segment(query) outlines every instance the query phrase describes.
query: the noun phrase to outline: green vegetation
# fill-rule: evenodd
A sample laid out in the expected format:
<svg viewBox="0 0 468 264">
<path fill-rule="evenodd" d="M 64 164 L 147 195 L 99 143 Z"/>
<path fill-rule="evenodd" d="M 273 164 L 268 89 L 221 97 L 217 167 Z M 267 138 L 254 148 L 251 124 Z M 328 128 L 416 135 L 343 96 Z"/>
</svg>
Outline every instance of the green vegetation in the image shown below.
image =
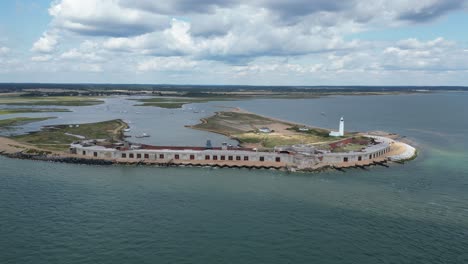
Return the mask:
<svg viewBox="0 0 468 264">
<path fill-rule="evenodd" d="M 95 123 L 75 125 L 63 125 L 49 126 L 44 128 L 40 131 L 13 137 L 17 141 L 39 147 L 43 149 L 54 150 L 67 150 L 71 143 L 78 140 L 77 136 L 81 136 L 87 139 L 93 139 L 120 140 L 123 136 L 123 130 L 128 127 L 126 123 L 119 119 L 117 120 L 113 120 Z"/>
<path fill-rule="evenodd" d="M 0 104 L 9 105 L 39 106 L 85 106 L 103 104 L 103 100 L 99 100 L 94 97 L 80 96 L 45 96 L 41 97 L 37 96 L 33 96 L 29 97 L 25 96 L 2 96 L 0 99 Z"/>
<path fill-rule="evenodd" d="M 241 134 L 233 134 L 232 137 L 237 140 L 241 142 L 242 145 L 248 144 L 252 144 L 256 147 L 270 149 L 276 146 L 288 145 L 301 144 L 316 144 L 320 142 L 329 142 L 335 139 L 329 137 L 325 138 L 313 136 L 306 135 L 290 134 L 284 135 L 286 134 L 272 133 L 268 134 L 260 133 L 243 133 Z"/>
<path fill-rule="evenodd" d="M 330 132 L 329 131 L 325 129 L 315 128 L 307 128 L 307 130 L 305 131 L 303 131 L 300 129 L 305 127 L 301 126 L 297 126 L 297 125 L 287 129 L 290 130 L 295 131 L 295 132 L 303 134 L 312 135 L 320 137 L 328 137 Z"/>
<path fill-rule="evenodd" d="M 346 145 L 335 148 L 334 147 L 331 151 L 335 153 L 348 152 L 355 151 L 359 151 L 366 147 L 365 145 L 350 143 L 352 144 L 346 144 Z"/>
<path fill-rule="evenodd" d="M 350 142 L 343 143 L 337 144 L 333 147 L 329 145 L 325 146 L 321 149 L 327 149 L 331 151 L 331 152 L 338 153 L 356 151 L 361 151 L 361 150 L 369 145 L 373 144 L 374 140 L 368 137 L 359 136 L 356 136 L 352 137 Z"/>
<path fill-rule="evenodd" d="M 337 139 L 328 136 L 328 131 L 320 128 L 309 128 L 308 133 L 299 132 L 294 129 L 300 127 L 296 124 L 277 120 L 249 113 L 237 112 L 218 112 L 213 116 L 202 120 L 202 123 L 190 127 L 195 129 L 204 130 L 228 136 L 237 140 L 244 146 L 246 146 L 269 149 L 280 145 L 305 144 L 313 144 L 331 142 Z M 261 127 L 267 127 L 273 132 L 267 133 L 258 132 Z"/>
<path fill-rule="evenodd" d="M 37 122 L 46 120 L 51 119 L 56 117 L 49 117 L 37 118 L 19 117 L 15 117 L 17 118 L 13 118 L 0 120 L 0 128 L 8 128 L 16 126 L 18 126 L 34 122 Z"/>
<path fill-rule="evenodd" d="M 214 97 L 201 97 L 197 98 L 191 97 L 151 97 L 153 98 L 139 99 L 134 99 L 141 103 L 136 106 L 151 106 L 164 108 L 171 109 L 181 108 L 184 104 L 199 103 L 203 103 L 212 101 L 216 101 L 229 100 L 228 98 Z"/>
<path fill-rule="evenodd" d="M 295 87 L 289 87 L 270 89 L 263 87 L 263 89 L 256 89 L 252 87 L 248 87 L 248 89 L 232 88 L 226 87 L 218 89 L 214 89 L 206 87 L 200 87 L 198 89 L 185 89 L 181 87 L 180 89 L 162 89 L 158 91 L 152 91 L 152 95 L 158 95 L 150 98 L 134 99 L 140 103 L 136 106 L 151 106 L 174 109 L 175 108 L 181 108 L 183 105 L 193 103 L 202 103 L 214 101 L 223 101 L 244 100 L 264 98 L 292 99 L 319 98 L 324 96 L 345 95 L 372 95 L 395 94 L 401 92 L 383 91 L 363 91 L 348 89 L 311 89 Z"/>
<path fill-rule="evenodd" d="M 71 111 L 67 109 L 57 108 L 8 108 L 6 109 L 0 109 L 0 115 L 12 114 L 23 113 L 34 113 L 53 112 L 69 112 Z"/>
<path fill-rule="evenodd" d="M 244 133 L 257 130 L 259 127 L 268 125 L 277 122 L 271 119 L 253 114 L 248 113 L 234 112 L 219 112 L 215 114 L 215 115 L 205 119 L 202 119 L 202 123 L 191 127 L 192 128 L 209 131 L 225 135 L 231 136 L 234 134 Z"/>
</svg>

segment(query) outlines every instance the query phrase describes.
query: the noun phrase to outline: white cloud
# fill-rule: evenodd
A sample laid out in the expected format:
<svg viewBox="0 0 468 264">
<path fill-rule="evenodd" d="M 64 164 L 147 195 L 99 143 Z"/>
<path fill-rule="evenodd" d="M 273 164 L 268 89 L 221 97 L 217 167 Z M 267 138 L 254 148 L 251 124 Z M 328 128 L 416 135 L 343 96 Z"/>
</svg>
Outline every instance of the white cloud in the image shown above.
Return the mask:
<svg viewBox="0 0 468 264">
<path fill-rule="evenodd" d="M 96 73 L 103 72 L 103 68 L 102 65 L 98 64 L 93 64 L 81 63 L 83 64 L 74 65 L 72 66 L 72 70 L 80 72 L 87 72 Z"/>
<path fill-rule="evenodd" d="M 205 77 L 209 80 L 220 83 L 224 80 L 232 80 L 249 82 L 295 80 L 311 85 L 316 80 L 334 80 L 346 83 L 347 78 L 371 82 L 366 73 L 375 78 L 385 76 L 391 81 L 395 81 L 398 73 L 404 72 L 408 78 L 426 73 L 430 75 L 466 71 L 467 44 L 453 42 L 446 38 L 437 38 L 429 41 L 418 39 L 419 36 L 398 41 L 361 41 L 356 33 L 370 30 L 382 30 L 435 20 L 451 12 L 465 8 L 468 0 L 423 0 L 415 2 L 404 0 L 376 0 L 372 2 L 362 0 L 342 1 L 316 0 L 205 0 L 193 1 L 183 0 L 163 1 L 141 0 L 54 0 L 49 10 L 52 20 L 47 30 L 33 45 L 31 49 L 36 54 L 24 54 L 24 61 L 29 61 L 28 67 L 38 71 L 71 72 L 104 72 L 103 77 L 118 73 L 120 78 L 133 77 L 136 70 L 139 78 L 146 77 L 161 82 L 170 76 L 190 75 L 195 81 Z M 11 51 L 0 46 L 0 54 L 11 58 Z"/>
<path fill-rule="evenodd" d="M 9 48 L 5 47 L 0 47 L 0 55 L 5 55 L 9 53 L 10 53 L 11 50 Z"/>
<path fill-rule="evenodd" d="M 129 8 L 122 6 L 118 0 L 82 0 L 78 1 L 74 0 L 61 0 L 53 3 L 49 10 L 50 15 L 54 17 L 53 25 L 58 28 L 64 29 L 84 35 L 97 36 L 130 36 L 137 35 L 152 31 L 157 28 L 167 23 L 167 19 L 163 16 L 136 9 Z"/>
<path fill-rule="evenodd" d="M 40 56 L 35 56 L 31 57 L 31 61 L 38 62 L 44 62 L 52 60 L 52 56 L 50 55 L 38 55 Z"/>
<path fill-rule="evenodd" d="M 263 0 L 201 0 L 196 2 L 184 0 L 163 1 L 95 0 L 55 0 L 48 11 L 53 17 L 52 30 L 62 30 L 104 40 L 102 47 L 108 50 L 128 52 L 140 55 L 165 56 L 188 56 L 193 58 L 223 61 L 229 63 L 247 62 L 262 56 L 294 56 L 321 53 L 328 53 L 340 50 L 354 49 L 362 44 L 357 41 L 346 41 L 345 36 L 372 28 L 400 25 L 434 19 L 463 5 L 464 0 L 423 0 L 416 3 L 400 0 L 393 1 L 377 0 L 371 5 L 366 1 L 361 0 L 337 2 L 322 0 L 293 0 L 289 1 L 273 0 L 269 1 Z M 56 43 L 44 36 L 35 45 L 35 50 L 49 52 Z M 84 57 L 84 54 L 71 50 L 62 54 L 64 59 Z"/>
<path fill-rule="evenodd" d="M 52 53 L 56 48 L 58 44 L 58 37 L 57 35 L 52 33 L 48 32 L 44 33 L 42 37 L 34 43 L 32 49 L 30 50 L 34 52 L 47 53 Z"/>
<path fill-rule="evenodd" d="M 398 41 L 395 46 L 391 46 L 386 48 L 381 56 L 378 57 L 381 63 L 382 67 L 392 70 L 415 70 L 419 71 L 424 70 L 428 71 L 461 70 L 467 70 L 468 66 L 461 61 L 468 59 L 468 56 L 462 52 L 463 47 L 458 47 L 454 42 L 446 40 L 442 38 L 438 38 L 424 42 L 413 38 L 414 39 L 409 39 Z"/>
<path fill-rule="evenodd" d="M 170 56 L 182 54 L 186 54 L 194 50 L 195 46 L 189 32 L 190 28 L 190 24 L 186 22 L 174 19 L 172 19 L 170 28 L 168 28 L 161 32 L 155 32 L 142 35 L 136 37 L 124 38 L 111 38 L 103 44 L 104 47 L 113 50 L 122 50 L 130 52 L 135 52 L 145 54 L 150 54 L 166 56 Z"/>
<path fill-rule="evenodd" d="M 93 52 L 87 53 L 75 48 L 73 48 L 68 51 L 61 54 L 60 58 L 65 60 L 69 60 L 90 61 L 101 61 L 105 60 L 104 58 L 99 56 L 95 53 Z"/>
<path fill-rule="evenodd" d="M 140 62 L 137 67 L 138 71 L 144 72 L 149 71 L 181 71 L 188 70 L 192 69 L 196 67 L 198 63 L 182 57 L 156 57 Z"/>
</svg>

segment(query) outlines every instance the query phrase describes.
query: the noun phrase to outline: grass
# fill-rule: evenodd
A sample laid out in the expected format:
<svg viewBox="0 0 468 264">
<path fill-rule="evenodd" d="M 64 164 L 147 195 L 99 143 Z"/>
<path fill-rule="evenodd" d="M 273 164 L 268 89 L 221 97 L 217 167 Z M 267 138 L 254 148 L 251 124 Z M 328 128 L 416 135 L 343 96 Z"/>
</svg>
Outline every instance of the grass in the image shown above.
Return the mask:
<svg viewBox="0 0 468 264">
<path fill-rule="evenodd" d="M 313 136 L 305 135 L 298 135 L 294 134 L 290 135 L 286 135 L 274 133 L 269 134 L 257 133 L 245 133 L 232 135 L 232 137 L 236 139 L 242 143 L 250 144 L 254 144 L 258 145 L 258 147 L 270 149 L 276 146 L 288 145 L 303 144 L 315 144 L 319 142 L 323 142 L 334 140 L 331 138 L 325 138 Z"/>
<path fill-rule="evenodd" d="M 17 118 L 13 118 L 0 120 L 0 128 L 8 128 L 16 126 L 18 126 L 34 122 L 44 121 L 49 119 L 56 118 L 54 117 L 43 117 L 39 118 L 19 117 L 15 117 Z"/>
<path fill-rule="evenodd" d="M 205 92 L 207 91 L 178 92 L 142 99 L 134 99 L 141 104 L 136 105 L 138 106 L 151 106 L 171 109 L 182 108 L 182 105 L 194 103 L 203 103 L 215 101 L 224 101 L 243 100 L 264 98 L 277 99 L 290 99 L 319 98 L 324 96 L 345 95 L 372 95 L 393 94 L 397 94 L 402 92 L 380 91 L 368 91 L 362 92 L 344 91 L 317 91 L 313 90 L 307 91 L 287 91 L 277 90 L 273 91 L 259 90 L 242 90 L 237 91 L 224 91 L 222 90 Z"/>
<path fill-rule="evenodd" d="M 57 108 L 8 108 L 6 109 L 0 109 L 0 115 L 12 114 L 25 113 L 35 113 L 54 112 L 69 112 L 71 111 L 67 109 Z"/>
<path fill-rule="evenodd" d="M 81 97 L 77 96 L 43 96 L 45 97 L 33 96 L 28 97 L 26 96 L 8 96 L 6 97 L 0 97 L 0 104 L 6 105 L 35 106 L 86 106 L 102 104 L 104 101 L 96 99 L 95 97 L 89 97 L 85 96 Z"/>
<path fill-rule="evenodd" d="M 210 131 L 221 134 L 232 136 L 233 134 L 237 134 L 256 130 L 258 126 L 265 126 L 272 123 L 277 122 L 271 119 L 257 115 L 248 113 L 230 112 L 219 112 L 215 114 L 215 115 L 205 119 L 202 119 L 202 123 L 192 127 L 197 129 Z"/>
<path fill-rule="evenodd" d="M 346 145 L 332 149 L 332 152 L 336 153 L 349 152 L 354 151 L 358 151 L 363 150 L 361 149 L 367 146 L 360 144 L 346 144 Z"/>
<path fill-rule="evenodd" d="M 247 146 L 270 149 L 276 146 L 282 145 L 305 144 L 314 144 L 333 141 L 337 139 L 328 136 L 328 130 L 317 128 L 311 128 L 306 132 L 299 132 L 293 128 L 299 128 L 299 125 L 249 113 L 237 112 L 218 112 L 213 116 L 202 120 L 202 123 L 190 127 L 196 129 L 203 130 L 225 135 L 238 140 L 243 146 Z M 257 130 L 262 127 L 268 127 L 274 131 L 271 133 L 261 133 Z"/>
<path fill-rule="evenodd" d="M 351 142 L 349 143 L 339 145 L 335 147 L 333 147 L 329 146 L 329 150 L 334 153 L 352 152 L 353 151 L 357 152 L 370 145 L 374 142 L 374 140 L 370 138 L 362 136 L 353 136 Z"/>
<path fill-rule="evenodd" d="M 330 132 L 329 131 L 325 129 L 315 128 L 308 128 L 308 130 L 306 131 L 302 131 L 300 130 L 301 126 L 294 126 L 290 128 L 287 129 L 302 134 L 310 135 L 314 135 L 320 137 L 328 137 Z"/>
<path fill-rule="evenodd" d="M 113 120 L 95 123 L 80 124 L 79 127 L 67 125 L 60 125 L 45 127 L 41 131 L 29 133 L 29 134 L 14 136 L 13 139 L 17 140 L 17 141 L 50 150 L 66 150 L 71 143 L 79 139 L 64 133 L 83 136 L 87 139 L 97 139 L 118 140 L 122 139 L 123 135 L 123 130 L 128 127 L 126 123 L 119 119 Z"/>
<path fill-rule="evenodd" d="M 169 109 L 173 109 L 182 108 L 182 106 L 186 104 L 197 103 L 203 103 L 213 101 L 218 101 L 229 100 L 228 98 L 220 97 L 202 97 L 198 98 L 190 97 L 154 97 L 150 98 L 140 99 L 135 99 L 135 101 L 142 103 L 135 106 L 149 106 L 165 108 Z"/>
</svg>

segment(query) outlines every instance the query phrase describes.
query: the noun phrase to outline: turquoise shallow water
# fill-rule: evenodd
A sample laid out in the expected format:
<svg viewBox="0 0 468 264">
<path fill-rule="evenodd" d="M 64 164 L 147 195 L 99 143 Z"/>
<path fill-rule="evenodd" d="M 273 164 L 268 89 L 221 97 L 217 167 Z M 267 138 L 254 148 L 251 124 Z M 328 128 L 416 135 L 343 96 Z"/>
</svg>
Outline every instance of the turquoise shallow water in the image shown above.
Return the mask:
<svg viewBox="0 0 468 264">
<path fill-rule="evenodd" d="M 0 158 L 0 263 L 468 263 L 468 176 L 467 97 L 464 93 L 442 95 L 382 97 L 348 97 L 326 98 L 313 101 L 279 101 L 296 121 L 304 122 L 315 119 L 322 126 L 333 126 L 334 115 L 351 108 L 347 115 L 350 125 L 360 129 L 375 126 L 407 135 L 419 146 L 421 154 L 416 160 L 404 165 L 394 165 L 390 168 L 377 167 L 366 171 L 357 169 L 316 174 L 289 174 L 275 171 L 214 169 L 71 165 Z M 266 101 L 230 102 L 252 110 L 279 117 L 285 114 Z M 378 104 L 386 110 L 380 113 L 365 110 Z M 319 110 L 326 108 L 327 118 L 322 117 Z"/>
</svg>

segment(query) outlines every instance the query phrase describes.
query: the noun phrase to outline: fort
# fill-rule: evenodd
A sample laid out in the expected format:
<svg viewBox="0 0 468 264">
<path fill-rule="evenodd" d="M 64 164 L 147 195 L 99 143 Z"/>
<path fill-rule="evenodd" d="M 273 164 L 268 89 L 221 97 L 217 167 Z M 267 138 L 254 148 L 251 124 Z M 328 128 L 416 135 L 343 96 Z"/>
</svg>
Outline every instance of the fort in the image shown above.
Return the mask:
<svg viewBox="0 0 468 264">
<path fill-rule="evenodd" d="M 360 150 L 341 153 L 319 150 L 312 146 L 306 145 L 279 146 L 270 152 L 247 148 L 231 147 L 224 143 L 221 147 L 198 147 L 166 146 L 155 146 L 140 144 L 132 144 L 128 142 L 121 142 L 114 144 L 97 140 L 88 140 L 73 143 L 70 147 L 70 153 L 85 158 L 111 160 L 117 163 L 131 163 L 169 165 L 217 166 L 234 167 L 267 168 L 298 170 L 314 170 L 326 167 L 346 167 L 371 165 L 379 162 L 392 161 L 398 161 L 410 158 L 415 155 L 415 149 L 406 144 L 384 137 L 367 135 L 372 141 L 371 145 L 367 146 Z M 347 143 L 349 138 L 333 144 Z"/>
</svg>

